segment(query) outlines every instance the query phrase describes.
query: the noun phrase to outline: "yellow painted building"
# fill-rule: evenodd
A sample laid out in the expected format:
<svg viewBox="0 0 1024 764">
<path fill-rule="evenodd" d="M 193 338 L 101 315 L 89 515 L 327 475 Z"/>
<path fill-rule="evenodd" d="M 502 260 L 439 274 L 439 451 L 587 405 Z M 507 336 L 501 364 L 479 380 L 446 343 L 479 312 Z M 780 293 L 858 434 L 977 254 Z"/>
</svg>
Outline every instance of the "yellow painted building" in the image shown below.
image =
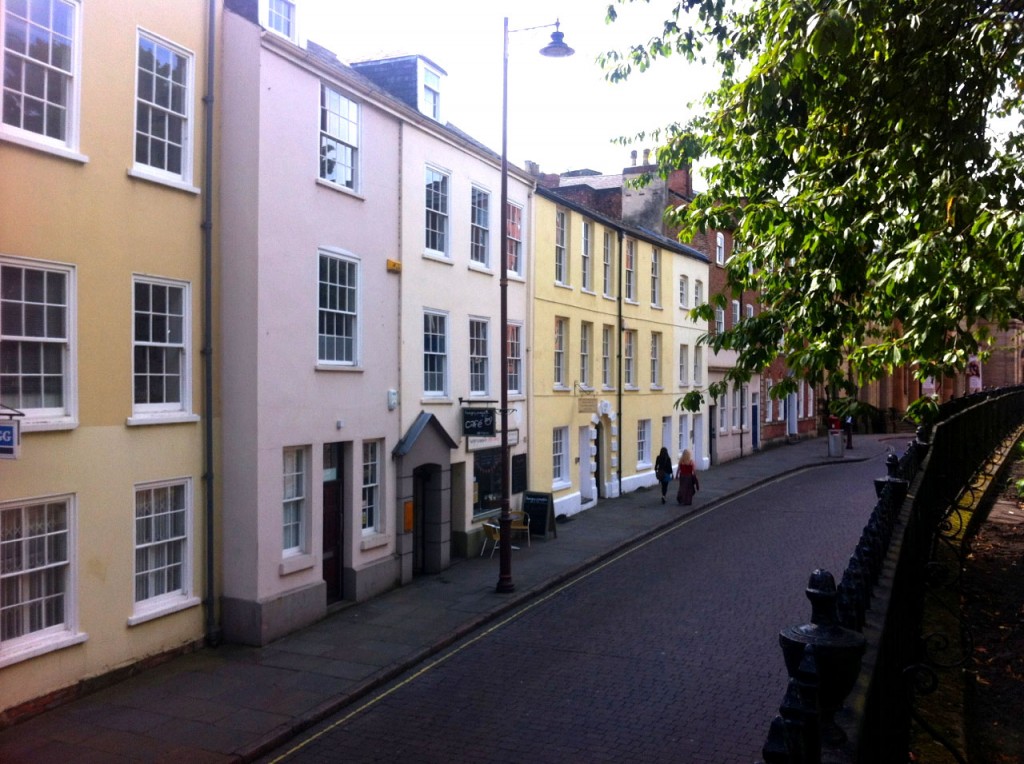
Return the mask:
<svg viewBox="0 0 1024 764">
<path fill-rule="evenodd" d="M 707 378 L 703 357 L 696 349 L 702 330 L 685 318 L 678 291 L 683 275 L 688 286 L 706 279 L 707 261 L 700 253 L 656 234 L 612 220 L 541 187 L 535 197 L 535 230 L 530 333 L 530 489 L 553 494 L 556 514 L 571 515 L 591 507 L 600 499 L 655 485 L 654 460 L 663 445 L 677 461 L 683 447 L 705 446 L 706 417 L 682 413 L 674 404 L 694 383 L 694 363 L 699 365 L 698 377 Z"/>
<path fill-rule="evenodd" d="M 205 147 L 208 28 L 218 10 L 203 0 L 0 0 L 0 68 L 4 69 L 0 145 L 0 424 L 19 422 L 20 452 L 0 462 L 0 710 L 17 719 L 27 703 L 153 656 L 185 648 L 204 638 L 207 552 L 204 442 L 213 435 L 204 413 L 204 283 Z"/>
</svg>

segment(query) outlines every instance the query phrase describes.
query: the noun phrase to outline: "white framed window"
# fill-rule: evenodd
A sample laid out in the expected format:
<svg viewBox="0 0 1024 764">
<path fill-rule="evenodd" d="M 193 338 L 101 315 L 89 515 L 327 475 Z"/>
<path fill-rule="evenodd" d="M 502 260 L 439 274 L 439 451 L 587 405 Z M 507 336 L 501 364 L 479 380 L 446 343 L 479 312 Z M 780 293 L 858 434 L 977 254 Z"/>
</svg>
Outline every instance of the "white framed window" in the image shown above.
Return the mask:
<svg viewBox="0 0 1024 764">
<path fill-rule="evenodd" d="M 588 220 L 582 223 L 581 235 L 582 239 L 581 262 L 581 288 L 585 291 L 593 291 L 593 270 L 592 245 L 592 225 Z"/>
<path fill-rule="evenodd" d="M 27 430 L 69 427 L 75 424 L 77 416 L 75 387 L 76 351 L 74 315 L 75 273 L 73 267 L 12 258 L 0 258 L 0 402 L 25 414 L 23 422 Z"/>
<path fill-rule="evenodd" d="M 85 159 L 77 155 L 79 136 L 79 110 L 81 86 L 81 68 L 82 6 L 80 0 L 3 0 L 3 43 L 0 49 L 0 67 L 4 72 L 2 86 L 2 114 L 0 118 L 0 137 L 35 148 L 39 148 L 77 159 Z"/>
<path fill-rule="evenodd" d="M 734 430 L 740 426 L 740 414 L 741 408 L 740 395 L 740 391 L 739 387 L 734 386 L 732 392 L 732 412 L 731 425 Z"/>
<path fill-rule="evenodd" d="M 651 386 L 655 388 L 660 388 L 662 384 L 661 375 L 661 354 L 662 334 L 659 332 L 652 332 L 651 336 L 650 357 L 650 364 Z"/>
<path fill-rule="evenodd" d="M 689 346 L 682 343 L 679 347 L 679 363 L 678 367 L 679 375 L 679 384 L 685 386 L 689 384 L 690 375 L 689 364 Z"/>
<path fill-rule="evenodd" d="M 152 35 L 139 31 L 137 55 L 134 164 L 133 171 L 142 175 L 190 184 L 192 176 L 193 121 L 192 116 L 194 87 L 193 82 L 194 57 L 192 53 Z"/>
<path fill-rule="evenodd" d="M 362 531 L 364 535 L 374 534 L 380 532 L 381 478 L 381 467 L 380 463 L 381 445 L 379 441 L 364 441 L 363 446 L 362 497 Z"/>
<path fill-rule="evenodd" d="M 523 369 L 522 348 L 522 325 L 515 323 L 509 323 L 507 337 L 507 369 L 506 369 L 508 392 L 512 394 L 518 394 L 522 392 Z"/>
<path fill-rule="evenodd" d="M 424 313 L 423 332 L 423 375 L 424 395 L 430 397 L 446 397 L 448 392 L 448 317 L 444 313 L 428 311 Z"/>
<path fill-rule="evenodd" d="M 159 615 L 199 603 L 191 591 L 191 562 L 192 494 L 191 479 L 185 479 L 136 485 L 135 490 L 135 517 L 134 608 L 131 623 L 138 623 L 140 618 Z"/>
<path fill-rule="evenodd" d="M 732 310 L 732 325 L 733 327 L 737 326 L 740 322 L 741 318 L 741 308 L 739 300 L 733 300 L 731 304 Z"/>
<path fill-rule="evenodd" d="M 679 431 L 678 436 L 677 451 L 680 455 L 686 449 L 690 447 L 689 414 L 681 414 L 678 418 Z"/>
<path fill-rule="evenodd" d="M 553 372 L 553 383 L 556 388 L 564 388 L 566 384 L 566 357 L 568 341 L 568 322 L 566 318 L 556 317 L 554 324 Z"/>
<path fill-rule="evenodd" d="M 702 372 L 703 366 L 703 348 L 697 345 L 694 350 L 693 385 L 699 385 L 703 383 L 703 376 Z"/>
<path fill-rule="evenodd" d="M 581 325 L 580 338 L 580 385 L 585 388 L 590 388 L 592 384 L 592 373 L 591 364 L 593 333 L 593 324 L 589 322 L 583 322 Z"/>
<path fill-rule="evenodd" d="M 717 265 L 725 265 L 725 235 L 721 232 L 716 232 L 715 259 Z"/>
<path fill-rule="evenodd" d="M 562 210 L 557 210 L 555 214 L 555 249 L 554 254 L 555 282 L 564 285 L 569 283 L 568 276 L 567 247 L 567 214 Z"/>
<path fill-rule="evenodd" d="M 321 83 L 320 90 L 319 175 L 321 179 L 358 192 L 359 177 L 358 172 L 360 112 L 359 104 L 325 83 Z"/>
<path fill-rule="evenodd" d="M 325 364 L 352 366 L 359 363 L 360 262 L 355 258 L 321 251 L 319 255 L 318 314 L 318 361 Z"/>
<path fill-rule="evenodd" d="M 308 491 L 309 481 L 307 467 L 307 450 L 303 447 L 285 447 L 283 451 L 283 521 L 282 550 L 285 557 L 305 553 L 308 549 L 309 498 Z"/>
<path fill-rule="evenodd" d="M 724 393 L 718 399 L 719 429 L 722 433 L 727 430 L 728 420 L 727 397 Z"/>
<path fill-rule="evenodd" d="M 624 376 L 624 383 L 627 388 L 636 388 L 636 376 L 635 356 L 636 348 L 636 334 L 635 330 L 628 330 L 623 333 Z"/>
<path fill-rule="evenodd" d="M 696 280 L 694 286 L 694 307 L 698 307 L 704 303 L 704 283 L 700 280 Z"/>
<path fill-rule="evenodd" d="M 490 249 L 489 245 L 490 211 L 489 207 L 490 199 L 490 193 L 474 185 L 471 190 L 471 225 L 470 258 L 472 262 L 486 267 L 490 266 L 489 255 Z"/>
<path fill-rule="evenodd" d="M 427 167 L 426 172 L 425 197 L 425 247 L 428 253 L 448 258 L 449 212 L 449 175 L 441 171 Z"/>
<path fill-rule="evenodd" d="M 774 401 L 771 396 L 771 392 L 775 383 L 770 379 L 766 379 L 765 404 L 765 422 L 773 422 L 773 413 Z"/>
<path fill-rule="evenodd" d="M 266 0 L 266 27 L 272 31 L 292 41 L 296 41 L 296 3 L 290 0 Z"/>
<path fill-rule="evenodd" d="M 511 202 L 506 205 L 508 239 L 506 255 L 507 259 L 507 270 L 519 276 L 524 276 L 522 207 Z"/>
<path fill-rule="evenodd" d="M 632 240 L 627 240 L 626 247 L 624 271 L 625 286 L 625 294 L 624 296 L 627 301 L 636 302 L 637 297 L 636 290 L 636 273 L 635 250 L 635 242 Z"/>
<path fill-rule="evenodd" d="M 77 603 L 75 573 L 75 515 L 74 500 L 71 494 L 0 503 L 0 656 L 0 667 L 85 640 L 85 634 L 77 634 Z"/>
<path fill-rule="evenodd" d="M 421 111 L 426 115 L 439 122 L 441 118 L 441 79 L 439 73 L 424 67 L 422 79 L 422 90 L 423 102 Z"/>
<path fill-rule="evenodd" d="M 613 330 L 610 325 L 603 325 L 602 330 L 601 361 L 602 365 L 602 386 L 606 389 L 610 389 L 613 387 L 612 380 L 612 370 Z"/>
<path fill-rule="evenodd" d="M 754 308 L 753 304 L 747 303 L 745 306 L 745 318 L 749 319 L 754 317 Z"/>
<path fill-rule="evenodd" d="M 719 334 L 725 331 L 725 310 L 721 306 L 715 308 L 715 333 Z"/>
<path fill-rule="evenodd" d="M 568 427 L 553 428 L 552 441 L 552 479 L 553 487 L 562 487 L 569 482 L 569 432 Z"/>
<path fill-rule="evenodd" d="M 740 415 L 740 420 L 739 424 L 741 429 L 747 428 L 747 419 L 746 415 L 747 407 L 748 389 L 746 385 L 742 385 L 740 388 L 740 399 L 739 403 Z"/>
<path fill-rule="evenodd" d="M 656 307 L 661 305 L 660 293 L 661 289 L 661 251 L 657 248 L 652 248 L 651 273 L 651 304 Z"/>
<path fill-rule="evenodd" d="M 613 281 L 612 255 L 613 249 L 613 240 L 611 232 L 605 231 L 603 235 L 602 265 L 603 277 L 603 294 L 606 298 L 614 296 Z"/>
<path fill-rule="evenodd" d="M 651 466 L 652 461 L 651 453 L 652 447 L 652 423 L 650 419 L 640 419 L 637 424 L 637 468 L 640 469 Z"/>
<path fill-rule="evenodd" d="M 484 395 L 488 394 L 489 368 L 489 322 L 485 319 L 477 319 L 471 318 L 469 322 L 469 331 L 470 389 L 471 395 Z"/>
<path fill-rule="evenodd" d="M 688 276 L 682 274 L 679 278 L 679 288 L 678 292 L 679 306 L 680 308 L 689 309 L 689 281 Z"/>
<path fill-rule="evenodd" d="M 191 344 L 190 317 L 190 289 L 187 283 L 138 277 L 133 278 L 133 415 L 149 415 L 178 414 L 191 411 L 191 400 L 190 348 Z"/>
</svg>

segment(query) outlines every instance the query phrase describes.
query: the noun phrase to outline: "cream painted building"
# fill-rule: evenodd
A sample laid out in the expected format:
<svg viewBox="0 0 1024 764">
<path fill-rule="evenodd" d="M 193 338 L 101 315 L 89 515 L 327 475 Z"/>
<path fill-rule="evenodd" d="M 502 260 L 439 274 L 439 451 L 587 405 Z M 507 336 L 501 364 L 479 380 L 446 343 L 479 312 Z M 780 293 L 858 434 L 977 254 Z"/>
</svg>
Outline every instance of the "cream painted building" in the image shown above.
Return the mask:
<svg viewBox="0 0 1024 764">
<path fill-rule="evenodd" d="M 684 448 L 696 449 L 698 462 L 706 464 L 706 418 L 702 413 L 690 414 L 674 406 L 680 397 L 707 376 L 698 340 L 703 331 L 685 316 L 679 293 L 681 283 L 689 290 L 706 279 L 707 261 L 700 253 L 647 230 L 622 224 L 559 195 L 556 191 L 538 187 L 535 199 L 535 252 L 531 287 L 531 378 L 530 489 L 553 494 L 556 514 L 571 515 L 594 505 L 600 499 L 655 485 L 654 460 L 663 445 L 676 461 Z"/>
<path fill-rule="evenodd" d="M 217 5 L 198 0 L 167 3 L 102 0 L 0 0 L 0 66 L 4 71 L 0 147 L 0 424 L 20 423 L 20 454 L 0 462 L 0 710 L 17 719 L 21 704 L 78 686 L 81 681 L 199 642 L 213 621 L 207 568 L 211 549 L 204 445 L 212 432 L 205 399 L 204 326 L 204 223 L 207 185 L 204 97 L 207 93 L 208 23 L 216 23 Z"/>
</svg>

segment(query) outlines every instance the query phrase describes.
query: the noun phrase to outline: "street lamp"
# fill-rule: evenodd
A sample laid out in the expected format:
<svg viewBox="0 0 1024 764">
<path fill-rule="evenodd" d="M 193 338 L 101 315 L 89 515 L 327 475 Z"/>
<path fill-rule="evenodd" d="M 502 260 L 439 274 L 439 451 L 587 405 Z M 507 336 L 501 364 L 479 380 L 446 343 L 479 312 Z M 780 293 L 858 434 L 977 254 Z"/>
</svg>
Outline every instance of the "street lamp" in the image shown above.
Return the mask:
<svg viewBox="0 0 1024 764">
<path fill-rule="evenodd" d="M 559 22 L 509 31 L 508 20 L 505 16 L 504 22 L 501 162 L 500 199 L 501 260 L 500 297 L 501 353 L 501 399 L 500 403 L 501 435 L 500 439 L 501 459 L 501 509 L 499 519 L 499 577 L 496 589 L 498 593 L 514 592 L 511 570 L 510 462 L 508 436 L 508 328 L 508 305 L 507 300 L 509 243 L 508 220 L 508 169 L 507 146 L 508 110 L 508 61 L 510 32 L 526 31 L 554 26 L 556 31 L 551 34 L 551 41 L 539 51 L 543 56 L 559 58 L 571 56 L 575 51 L 562 41 L 564 36 L 559 30 Z"/>
</svg>

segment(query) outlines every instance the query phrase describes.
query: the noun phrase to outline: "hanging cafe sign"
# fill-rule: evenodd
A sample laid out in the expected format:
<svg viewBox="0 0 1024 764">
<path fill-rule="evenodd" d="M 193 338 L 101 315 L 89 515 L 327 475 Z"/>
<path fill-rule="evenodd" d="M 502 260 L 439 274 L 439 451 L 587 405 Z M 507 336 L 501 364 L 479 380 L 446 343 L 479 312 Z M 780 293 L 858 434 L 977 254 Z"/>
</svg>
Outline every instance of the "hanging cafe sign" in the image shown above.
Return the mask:
<svg viewBox="0 0 1024 764">
<path fill-rule="evenodd" d="M 466 408 L 462 409 L 463 417 L 463 427 L 462 432 L 463 436 L 476 437 L 493 437 L 496 432 L 495 426 L 496 414 L 496 409 L 490 408 Z"/>
</svg>

